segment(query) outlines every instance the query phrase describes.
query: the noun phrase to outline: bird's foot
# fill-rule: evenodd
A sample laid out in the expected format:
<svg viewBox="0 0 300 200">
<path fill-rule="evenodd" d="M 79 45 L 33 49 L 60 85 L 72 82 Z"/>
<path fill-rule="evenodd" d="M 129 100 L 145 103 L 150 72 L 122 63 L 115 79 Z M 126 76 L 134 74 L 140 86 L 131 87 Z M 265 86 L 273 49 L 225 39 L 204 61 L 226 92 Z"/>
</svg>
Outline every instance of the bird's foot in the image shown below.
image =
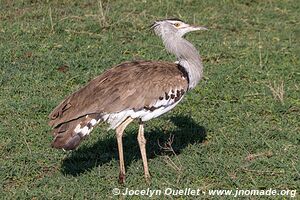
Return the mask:
<svg viewBox="0 0 300 200">
<path fill-rule="evenodd" d="M 121 172 L 119 174 L 119 184 L 124 184 L 125 182 L 125 174 Z"/>
</svg>

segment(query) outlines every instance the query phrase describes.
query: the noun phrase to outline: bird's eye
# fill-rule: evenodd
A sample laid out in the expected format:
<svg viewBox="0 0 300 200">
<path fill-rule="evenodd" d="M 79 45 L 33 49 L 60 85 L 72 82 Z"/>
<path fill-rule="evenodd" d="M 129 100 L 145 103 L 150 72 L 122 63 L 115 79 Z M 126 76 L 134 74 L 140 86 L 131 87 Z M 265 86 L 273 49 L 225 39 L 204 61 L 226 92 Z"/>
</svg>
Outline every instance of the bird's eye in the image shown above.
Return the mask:
<svg viewBox="0 0 300 200">
<path fill-rule="evenodd" d="M 174 23 L 175 28 L 176 27 L 180 27 L 180 23 Z"/>
</svg>

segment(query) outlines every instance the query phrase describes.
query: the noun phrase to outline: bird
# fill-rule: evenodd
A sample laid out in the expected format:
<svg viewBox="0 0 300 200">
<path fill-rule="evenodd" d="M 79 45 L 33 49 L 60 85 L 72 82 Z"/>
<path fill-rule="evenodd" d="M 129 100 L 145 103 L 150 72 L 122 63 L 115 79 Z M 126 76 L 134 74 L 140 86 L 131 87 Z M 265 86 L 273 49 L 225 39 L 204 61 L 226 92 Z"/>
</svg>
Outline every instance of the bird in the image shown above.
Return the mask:
<svg viewBox="0 0 300 200">
<path fill-rule="evenodd" d="M 122 139 L 124 131 L 129 124 L 134 120 L 138 121 L 139 128 L 137 138 L 143 163 L 144 172 L 144 176 L 147 182 L 150 180 L 150 176 L 146 152 L 146 140 L 144 134 L 144 125 L 147 121 L 157 117 L 171 110 L 182 100 L 186 93 L 196 86 L 203 76 L 203 67 L 202 60 L 197 50 L 194 45 L 185 39 L 184 35 L 192 31 L 207 30 L 207 27 L 190 25 L 182 20 L 175 18 L 168 18 L 170 19 L 156 20 L 150 27 L 156 35 L 160 37 L 167 51 L 176 57 L 176 62 L 165 61 L 137 60 L 124 62 L 109 69 L 92 80 L 84 86 L 67 97 L 49 114 L 49 124 L 52 128 L 52 135 L 55 137 L 50 145 L 54 148 L 66 150 L 75 150 L 83 140 L 88 137 L 90 133 L 97 124 L 102 123 L 108 123 L 110 129 L 116 130 L 116 134 L 119 158 L 119 183 L 123 184 L 125 181 L 125 170 Z"/>
</svg>

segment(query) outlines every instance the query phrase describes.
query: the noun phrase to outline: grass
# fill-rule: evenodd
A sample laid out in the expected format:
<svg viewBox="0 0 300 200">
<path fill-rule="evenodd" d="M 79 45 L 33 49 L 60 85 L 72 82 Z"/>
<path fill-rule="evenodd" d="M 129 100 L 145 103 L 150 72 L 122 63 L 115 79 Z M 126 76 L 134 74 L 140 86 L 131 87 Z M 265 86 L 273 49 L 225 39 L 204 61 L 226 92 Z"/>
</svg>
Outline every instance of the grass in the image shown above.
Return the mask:
<svg viewBox="0 0 300 200">
<path fill-rule="evenodd" d="M 288 0 L 248 1 L 244 0 L 204 1 L 135 1 L 103 1 L 99 0 L 81 1 L 77 0 L 53 1 L 23 0 L 16 1 L 0 0 L 0 117 L 0 155 L 0 197 L 4 199 L 85 199 L 98 198 L 118 199 L 111 192 L 112 188 L 147 189 L 163 189 L 168 187 L 179 189 L 188 187 L 205 191 L 212 189 L 287 189 L 300 191 L 300 65 L 299 61 L 300 49 L 299 11 L 300 5 L 296 0 Z M 112 66 L 124 61 L 137 59 L 174 61 L 174 57 L 166 53 L 159 38 L 149 31 L 148 26 L 156 19 L 162 19 L 166 17 L 178 17 L 188 22 L 207 26 L 210 31 L 190 34 L 186 37 L 200 50 L 205 68 L 205 79 L 171 112 L 157 119 L 150 121 L 146 126 L 147 150 L 152 178 L 150 186 L 146 184 L 143 177 L 142 163 L 136 139 L 137 131 L 137 123 L 128 127 L 124 141 L 127 176 L 126 184 L 121 186 L 117 184 L 118 170 L 118 159 L 115 135 L 113 131 L 107 132 L 104 127 L 97 128 L 87 140 L 75 152 L 64 152 L 50 148 L 51 136 L 50 129 L 47 125 L 47 115 L 64 97 L 82 86 L 94 77 Z M 165 198 L 187 198 L 183 196 L 169 196 Z M 169 139 L 173 137 L 174 141 L 171 145 Z M 137 199 L 142 196 L 127 197 Z M 213 197 L 201 196 L 209 199 Z"/>
</svg>

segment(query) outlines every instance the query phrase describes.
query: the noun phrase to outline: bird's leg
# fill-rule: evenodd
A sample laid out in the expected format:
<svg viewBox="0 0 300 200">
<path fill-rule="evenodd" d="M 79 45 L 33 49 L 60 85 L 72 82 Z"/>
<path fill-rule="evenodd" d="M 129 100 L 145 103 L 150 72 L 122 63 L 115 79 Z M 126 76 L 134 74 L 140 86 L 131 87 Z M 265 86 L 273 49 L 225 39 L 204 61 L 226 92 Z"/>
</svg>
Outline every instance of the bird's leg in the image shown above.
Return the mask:
<svg viewBox="0 0 300 200">
<path fill-rule="evenodd" d="M 131 117 L 129 117 L 119 125 L 116 129 L 116 133 L 118 146 L 119 158 L 120 168 L 119 179 L 119 183 L 123 184 L 125 181 L 125 167 L 124 163 L 123 148 L 122 139 L 123 133 L 125 129 L 133 120 Z"/>
<path fill-rule="evenodd" d="M 140 121 L 139 128 L 138 136 L 137 138 L 139 145 L 142 158 L 143 162 L 144 171 L 144 175 L 147 182 L 149 181 L 150 177 L 148 166 L 147 160 L 146 149 L 146 140 L 144 136 L 144 125 L 142 121 Z"/>
</svg>

